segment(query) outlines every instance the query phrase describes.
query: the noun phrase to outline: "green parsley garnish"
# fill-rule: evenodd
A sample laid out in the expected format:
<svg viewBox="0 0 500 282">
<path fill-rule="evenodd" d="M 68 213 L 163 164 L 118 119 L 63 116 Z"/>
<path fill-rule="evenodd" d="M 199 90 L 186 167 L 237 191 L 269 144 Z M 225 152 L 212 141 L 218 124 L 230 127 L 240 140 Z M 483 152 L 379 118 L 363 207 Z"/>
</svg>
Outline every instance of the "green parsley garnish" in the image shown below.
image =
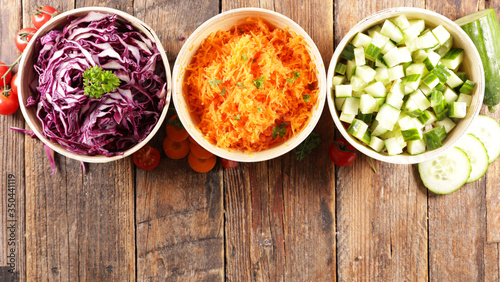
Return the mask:
<svg viewBox="0 0 500 282">
<path fill-rule="evenodd" d="M 258 107 L 257 108 L 258 112 L 261 113 L 262 112 L 262 108 Z"/>
<path fill-rule="evenodd" d="M 242 88 L 246 88 L 246 86 L 242 83 L 244 82 L 237 82 L 236 85 Z"/>
<path fill-rule="evenodd" d="M 238 114 L 232 118 L 236 119 L 234 120 L 240 120 L 241 119 L 241 115 L 239 114 Z"/>
<path fill-rule="evenodd" d="M 84 94 L 90 97 L 97 98 L 101 98 L 103 94 L 108 93 L 115 90 L 119 87 L 120 83 L 119 79 L 113 72 L 109 70 L 105 71 L 99 66 L 95 66 L 90 68 L 87 68 L 83 74 Z"/>
<path fill-rule="evenodd" d="M 245 54 L 244 53 L 241 57 L 241 58 L 243 61 L 247 61 L 248 59 L 247 55 Z"/>
<path fill-rule="evenodd" d="M 303 97 L 304 102 L 310 102 L 310 99 L 311 95 L 302 95 Z"/>
<path fill-rule="evenodd" d="M 184 127 L 179 118 L 178 117 L 177 115 L 176 118 L 172 120 L 169 119 L 167 122 L 168 125 L 175 126 L 181 129 L 184 129 Z"/>
<path fill-rule="evenodd" d="M 226 91 L 226 87 L 225 89 L 224 87 L 219 95 L 224 96 L 225 96 Z"/>
<path fill-rule="evenodd" d="M 286 128 L 287 123 L 285 122 L 281 122 L 283 123 L 278 123 L 277 126 L 272 128 L 272 136 L 273 138 L 277 138 L 278 136 L 281 138 L 285 135 L 287 131 Z"/>
<path fill-rule="evenodd" d="M 292 84 L 294 81 L 294 79 L 287 77 L 286 79 L 287 83 L 288 83 Z"/>
<path fill-rule="evenodd" d="M 222 82 L 222 80 L 215 79 L 211 79 L 208 81 L 211 86 L 215 87 L 219 86 Z"/>
<path fill-rule="evenodd" d="M 312 152 L 312 150 L 318 147 L 321 141 L 320 135 L 317 133 L 313 132 L 298 146 L 295 150 L 296 157 L 298 161 L 304 160 L 306 156 Z"/>
<path fill-rule="evenodd" d="M 293 79 L 296 79 L 300 77 L 300 73 L 297 71 L 293 71 Z"/>
<path fill-rule="evenodd" d="M 261 89 L 262 85 L 263 84 L 265 80 L 263 76 L 262 76 L 257 79 L 253 81 L 254 86 L 255 85 L 257 89 Z"/>
</svg>

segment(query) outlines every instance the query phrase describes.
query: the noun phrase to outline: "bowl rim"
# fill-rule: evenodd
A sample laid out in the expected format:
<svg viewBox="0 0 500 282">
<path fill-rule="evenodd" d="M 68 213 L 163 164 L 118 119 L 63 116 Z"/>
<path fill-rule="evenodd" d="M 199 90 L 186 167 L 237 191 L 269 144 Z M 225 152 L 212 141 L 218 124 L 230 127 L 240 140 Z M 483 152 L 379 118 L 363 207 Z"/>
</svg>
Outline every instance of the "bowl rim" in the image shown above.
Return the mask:
<svg viewBox="0 0 500 282">
<path fill-rule="evenodd" d="M 201 146 L 217 156 L 230 160 L 241 162 L 258 162 L 270 160 L 281 156 L 289 152 L 298 146 L 312 131 L 316 126 L 322 114 L 326 101 L 326 73 L 324 61 L 319 50 L 314 42 L 307 32 L 298 24 L 287 16 L 274 11 L 262 8 L 250 7 L 229 10 L 216 15 L 207 20 L 196 29 L 186 40 L 178 54 L 173 69 L 173 82 L 172 99 L 179 118 L 191 137 Z M 183 98 L 182 83 L 184 76 L 182 68 L 182 63 L 186 53 L 199 46 L 194 44 L 206 30 L 223 18 L 230 16 L 238 16 L 238 19 L 249 17 L 249 12 L 253 16 L 260 16 L 264 21 L 274 24 L 272 20 L 268 19 L 269 16 L 279 18 L 288 28 L 304 38 L 311 58 L 316 63 L 316 72 L 319 90 L 317 103 L 312 107 L 313 115 L 303 129 L 297 134 L 277 146 L 258 152 L 244 152 L 234 149 L 225 149 L 218 147 L 206 140 L 198 130 L 191 123 L 186 116 L 182 115 L 183 111 L 182 107 L 187 107 L 177 100 Z M 265 153 L 276 148 L 280 146 L 280 150 L 273 152 L 275 154 L 267 154 Z M 185 65 L 189 64 L 191 57 L 188 57 Z M 205 40 L 205 36 L 200 40 Z"/>
<path fill-rule="evenodd" d="M 455 28 L 454 32 L 458 33 L 461 40 L 472 49 L 472 54 L 467 54 L 476 64 L 476 68 L 483 70 L 482 62 L 476 47 L 466 33 L 456 24 L 448 18 L 436 12 L 420 8 L 410 7 L 395 7 L 381 10 L 364 18 L 351 28 L 336 47 L 328 68 L 327 81 L 329 91 L 332 87 L 332 79 L 335 74 L 334 69 L 342 51 L 355 34 L 365 31 L 376 23 L 392 17 L 407 13 L 418 13 L 427 15 L 445 22 Z M 458 138 L 452 142 L 447 142 L 442 147 L 416 155 L 403 154 L 390 156 L 379 153 L 355 140 L 346 130 L 338 117 L 332 95 L 327 95 L 327 100 L 328 106 L 336 127 L 345 139 L 359 151 L 370 157 L 384 162 L 398 164 L 413 164 L 422 162 L 437 157 L 453 146 L 460 139 Z M 466 134 L 468 128 L 474 119 L 479 113 L 482 107 L 482 102 L 484 98 L 484 88 L 485 80 L 483 71 L 479 71 L 480 75 L 474 95 L 479 95 L 479 104 L 468 121 L 466 126 L 460 136 Z"/>
<path fill-rule="evenodd" d="M 64 20 L 64 18 L 79 13 L 99 12 L 104 13 L 115 14 L 136 28 L 139 25 L 146 31 L 150 33 L 145 35 L 154 41 L 162 59 L 164 65 L 167 85 L 166 87 L 165 104 L 156 124 L 146 138 L 123 152 L 123 154 L 109 157 L 102 155 L 97 155 L 91 156 L 70 152 L 60 145 L 56 144 L 49 140 L 40 132 L 36 128 L 33 121 L 29 119 L 26 107 L 23 101 L 23 97 L 21 87 L 18 97 L 22 114 L 29 127 L 42 142 L 51 149 L 58 153 L 74 160 L 91 163 L 105 163 L 115 161 L 131 155 L 148 143 L 161 127 L 166 116 L 171 98 L 171 91 L 172 87 L 170 65 L 161 41 L 152 28 L 136 17 L 125 12 L 111 8 L 105 7 L 83 7 L 70 10 L 62 13 L 52 18 L 37 31 L 27 45 L 19 64 L 18 71 L 20 79 L 23 77 L 22 73 L 26 66 L 27 57 L 23 55 L 29 53 L 27 50 L 31 50 L 35 44 L 38 38 L 48 33 L 52 28 L 52 23 Z M 33 95 L 31 92 L 28 97 Z"/>
</svg>

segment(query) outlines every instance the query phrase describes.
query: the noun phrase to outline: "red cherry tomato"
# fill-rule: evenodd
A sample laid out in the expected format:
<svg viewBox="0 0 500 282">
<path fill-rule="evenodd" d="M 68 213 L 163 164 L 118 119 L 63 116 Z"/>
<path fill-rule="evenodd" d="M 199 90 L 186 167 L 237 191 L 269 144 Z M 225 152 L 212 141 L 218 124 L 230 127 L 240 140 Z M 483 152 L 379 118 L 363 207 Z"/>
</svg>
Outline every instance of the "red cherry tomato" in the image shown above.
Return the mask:
<svg viewBox="0 0 500 282">
<path fill-rule="evenodd" d="M 329 151 L 329 155 L 331 159 L 336 165 L 341 166 L 348 166 L 354 162 L 357 156 L 355 148 L 351 145 L 343 138 L 336 140 L 330 145 Z"/>
<path fill-rule="evenodd" d="M 32 22 L 35 27 L 35 28 L 39 29 L 47 22 L 53 17 L 55 17 L 58 13 L 58 11 L 54 8 L 50 6 L 43 6 L 41 7 L 37 7 L 33 13 L 31 17 Z"/>
<path fill-rule="evenodd" d="M 3 115 L 10 115 L 16 112 L 19 107 L 19 102 L 17 94 L 16 94 L 11 91 L 6 91 L 4 89 L 0 90 L 0 114 Z"/>
<path fill-rule="evenodd" d="M 19 31 L 16 35 L 15 40 L 15 44 L 18 49 L 22 52 L 23 52 L 26 47 L 28 43 L 36 32 L 38 30 L 37 29 L 29 27 L 28 28 L 24 28 Z"/>
<path fill-rule="evenodd" d="M 147 144 L 133 154 L 133 160 L 136 166 L 144 170 L 151 170 L 158 166 L 160 162 L 160 152 L 156 149 Z"/>
<path fill-rule="evenodd" d="M 9 67 L 2 62 L 0 62 L 0 87 L 1 88 L 5 86 L 4 83 L 4 81 L 1 77 L 3 77 L 8 70 L 9 72 Z M 9 83 L 11 79 L 11 74 L 12 73 L 8 72 L 5 78 L 5 83 Z"/>
<path fill-rule="evenodd" d="M 17 96 L 18 94 L 19 80 L 17 72 L 13 77 L 12 75 L 11 84 L 11 89 L 12 93 L 16 94 Z"/>
<path fill-rule="evenodd" d="M 222 158 L 221 159 L 221 163 L 223 167 L 227 169 L 229 168 L 233 168 L 237 166 L 238 166 L 239 163 L 235 161 L 229 160 Z"/>
</svg>

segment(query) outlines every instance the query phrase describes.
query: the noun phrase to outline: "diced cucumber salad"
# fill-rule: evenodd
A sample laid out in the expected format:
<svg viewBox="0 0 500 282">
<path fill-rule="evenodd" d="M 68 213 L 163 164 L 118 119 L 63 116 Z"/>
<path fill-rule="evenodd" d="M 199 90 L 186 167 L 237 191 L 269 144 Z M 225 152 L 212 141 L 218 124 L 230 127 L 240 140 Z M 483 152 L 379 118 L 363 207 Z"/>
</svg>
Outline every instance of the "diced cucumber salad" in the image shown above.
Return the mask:
<svg viewBox="0 0 500 282">
<path fill-rule="evenodd" d="M 366 33 L 358 33 L 344 49 L 336 66 L 332 89 L 336 109 L 340 112 L 339 119 L 349 124 L 347 132 L 378 152 L 385 152 L 389 155 L 396 155 L 405 152 L 414 155 L 423 153 L 427 150 L 433 150 L 442 146 L 442 142 L 460 119 L 465 117 L 472 98 L 471 94 L 476 83 L 467 79 L 467 74 L 459 70 L 464 57 L 463 49 L 453 48 L 453 39 L 450 34 L 443 26 L 431 27 L 427 26 L 424 20 L 409 20 L 402 15 L 369 28 Z"/>
</svg>

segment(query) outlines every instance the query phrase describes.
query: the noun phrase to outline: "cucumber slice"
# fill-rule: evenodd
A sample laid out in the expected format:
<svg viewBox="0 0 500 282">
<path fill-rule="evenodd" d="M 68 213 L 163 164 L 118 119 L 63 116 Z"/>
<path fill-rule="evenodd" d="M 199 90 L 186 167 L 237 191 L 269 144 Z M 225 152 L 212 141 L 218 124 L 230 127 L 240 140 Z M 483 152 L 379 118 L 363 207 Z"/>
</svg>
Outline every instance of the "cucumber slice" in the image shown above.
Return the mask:
<svg viewBox="0 0 500 282">
<path fill-rule="evenodd" d="M 468 35 L 476 47 L 481 58 L 485 74 L 485 93 L 483 103 L 489 107 L 490 112 L 494 111 L 496 106 L 500 101 L 500 78 L 499 74 L 500 62 L 500 45 L 498 41 L 500 37 L 500 25 L 494 9 L 486 9 L 461 18 L 455 21 Z"/>
<path fill-rule="evenodd" d="M 418 164 L 419 173 L 423 183 L 429 190 L 437 194 L 447 194 L 455 191 L 462 187 L 468 180 L 471 172 L 471 164 L 465 152 L 458 148 L 454 147 L 446 151 L 441 155 L 434 159 L 427 161 Z"/>
<path fill-rule="evenodd" d="M 470 126 L 468 132 L 479 138 L 485 147 L 487 151 L 490 163 L 496 160 L 500 155 L 500 124 L 494 119 L 488 116 L 484 115 L 478 115 L 474 120 Z"/>
<path fill-rule="evenodd" d="M 467 183 L 473 182 L 479 179 L 486 173 L 489 163 L 489 158 L 486 150 L 482 142 L 478 138 L 473 135 L 469 133 L 465 135 L 457 142 L 456 146 L 464 151 L 467 155 L 470 161 L 472 169 L 469 177 Z"/>
</svg>

